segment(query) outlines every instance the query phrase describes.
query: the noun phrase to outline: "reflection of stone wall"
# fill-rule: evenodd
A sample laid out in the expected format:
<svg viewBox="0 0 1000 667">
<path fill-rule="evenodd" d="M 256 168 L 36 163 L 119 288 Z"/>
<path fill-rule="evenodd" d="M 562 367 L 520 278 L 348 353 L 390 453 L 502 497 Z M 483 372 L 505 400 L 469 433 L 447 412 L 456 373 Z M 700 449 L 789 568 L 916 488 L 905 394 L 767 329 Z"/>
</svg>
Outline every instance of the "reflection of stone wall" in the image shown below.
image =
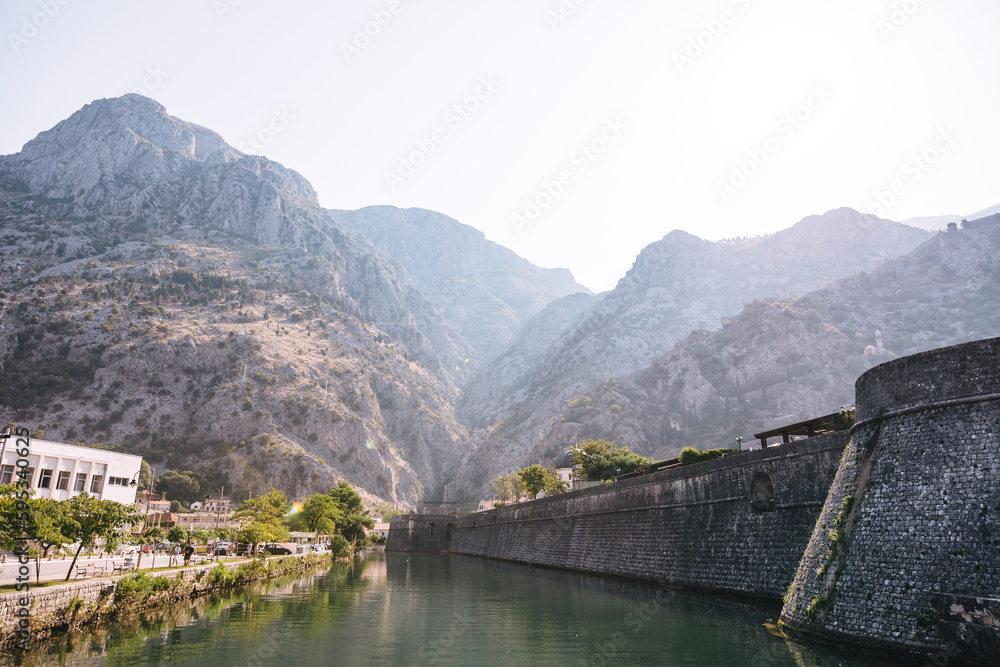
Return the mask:
<svg viewBox="0 0 1000 667">
<path fill-rule="evenodd" d="M 924 652 L 996 658 L 1000 640 L 1000 620 L 988 612 L 1000 592 L 1000 339 L 991 339 L 923 353 L 883 364 L 862 375 L 856 384 L 858 423 L 781 615 L 788 631 L 805 636 L 815 633 L 829 639 Z M 954 609 L 965 609 L 965 619 Z"/>
<path fill-rule="evenodd" d="M 820 511 L 847 440 L 846 431 L 660 472 L 504 508 L 456 517 L 449 515 L 403 515 L 392 518 L 387 551 L 444 551 L 656 581 L 780 598 L 788 587 Z M 768 477 L 775 497 L 752 506 L 751 489 L 755 477 L 762 474 Z M 455 524 L 449 542 L 447 524 Z"/>
</svg>

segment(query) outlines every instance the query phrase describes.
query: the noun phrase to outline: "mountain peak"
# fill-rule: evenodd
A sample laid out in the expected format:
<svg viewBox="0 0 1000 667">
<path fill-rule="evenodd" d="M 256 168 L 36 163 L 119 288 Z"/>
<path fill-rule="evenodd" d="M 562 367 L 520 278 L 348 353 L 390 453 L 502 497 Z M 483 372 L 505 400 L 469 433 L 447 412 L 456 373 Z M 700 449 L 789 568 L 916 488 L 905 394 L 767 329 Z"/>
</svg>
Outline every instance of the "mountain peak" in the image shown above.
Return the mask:
<svg viewBox="0 0 1000 667">
<path fill-rule="evenodd" d="M 26 188 L 34 195 L 61 201 L 60 214 L 83 215 L 94 213 L 129 216 L 150 213 L 166 221 L 213 225 L 269 245 L 301 245 L 302 231 L 297 219 L 311 216 L 319 201 L 314 189 L 300 174 L 260 156 L 248 156 L 229 145 L 217 132 L 169 115 L 163 105 L 143 95 L 129 94 L 120 97 L 95 100 L 26 144 L 20 153 L 5 157 L 0 164 L 0 179 Z"/>
</svg>

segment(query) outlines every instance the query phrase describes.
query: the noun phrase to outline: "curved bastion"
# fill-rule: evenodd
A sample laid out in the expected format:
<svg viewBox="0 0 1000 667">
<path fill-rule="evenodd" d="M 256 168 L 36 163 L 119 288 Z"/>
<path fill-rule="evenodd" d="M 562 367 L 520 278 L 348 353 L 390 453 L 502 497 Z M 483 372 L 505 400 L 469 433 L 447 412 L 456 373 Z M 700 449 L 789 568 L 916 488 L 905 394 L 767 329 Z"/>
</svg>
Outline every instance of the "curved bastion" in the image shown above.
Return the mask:
<svg viewBox="0 0 1000 667">
<path fill-rule="evenodd" d="M 924 653 L 947 661 L 993 661 L 1000 655 L 1000 373 L 1000 337 L 912 355 L 877 366 L 860 377 L 856 384 L 857 423 L 789 591 L 781 616 L 781 627 L 790 635 L 827 642 Z"/>
</svg>

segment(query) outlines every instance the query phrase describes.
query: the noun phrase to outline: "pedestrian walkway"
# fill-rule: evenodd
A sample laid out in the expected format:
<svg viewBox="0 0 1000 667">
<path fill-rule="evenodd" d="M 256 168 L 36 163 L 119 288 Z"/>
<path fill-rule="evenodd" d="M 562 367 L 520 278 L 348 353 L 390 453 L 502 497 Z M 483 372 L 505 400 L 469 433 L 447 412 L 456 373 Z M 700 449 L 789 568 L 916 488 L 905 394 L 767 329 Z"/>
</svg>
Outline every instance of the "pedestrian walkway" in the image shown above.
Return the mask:
<svg viewBox="0 0 1000 667">
<path fill-rule="evenodd" d="M 81 556 L 77 561 L 77 567 L 88 566 L 102 568 L 103 574 L 113 574 L 116 567 L 120 568 L 129 557 L 134 564 L 138 559 L 138 554 L 87 557 Z M 72 562 L 72 557 L 56 558 L 52 560 L 44 559 L 39 561 L 40 582 L 64 580 Z M 10 586 L 17 583 L 20 567 L 17 558 L 8 554 L 6 563 L 0 563 L 0 586 Z M 170 555 L 158 553 L 154 555 L 143 554 L 138 567 L 143 570 L 170 567 Z M 36 583 L 36 565 L 33 558 L 28 565 L 30 573 L 30 584 Z M 232 562 L 246 559 L 239 559 L 235 557 L 220 557 L 219 561 Z M 203 557 L 192 561 L 192 564 L 200 564 L 206 561 Z M 70 576 L 70 581 L 76 580 L 76 570 Z"/>
</svg>

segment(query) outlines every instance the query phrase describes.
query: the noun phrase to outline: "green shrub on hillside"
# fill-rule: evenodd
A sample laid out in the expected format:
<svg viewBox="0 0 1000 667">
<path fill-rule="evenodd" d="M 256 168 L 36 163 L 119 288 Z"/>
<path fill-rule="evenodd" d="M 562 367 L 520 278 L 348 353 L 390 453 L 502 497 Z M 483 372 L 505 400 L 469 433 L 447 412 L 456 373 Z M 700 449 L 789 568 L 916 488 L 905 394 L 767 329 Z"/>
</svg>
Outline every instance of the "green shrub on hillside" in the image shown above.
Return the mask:
<svg viewBox="0 0 1000 667">
<path fill-rule="evenodd" d="M 701 452 L 694 448 L 690 447 L 684 447 L 679 456 L 679 461 L 681 465 L 688 465 L 701 462 L 713 460 L 737 451 L 735 450 L 722 448 L 703 451 Z"/>
</svg>

